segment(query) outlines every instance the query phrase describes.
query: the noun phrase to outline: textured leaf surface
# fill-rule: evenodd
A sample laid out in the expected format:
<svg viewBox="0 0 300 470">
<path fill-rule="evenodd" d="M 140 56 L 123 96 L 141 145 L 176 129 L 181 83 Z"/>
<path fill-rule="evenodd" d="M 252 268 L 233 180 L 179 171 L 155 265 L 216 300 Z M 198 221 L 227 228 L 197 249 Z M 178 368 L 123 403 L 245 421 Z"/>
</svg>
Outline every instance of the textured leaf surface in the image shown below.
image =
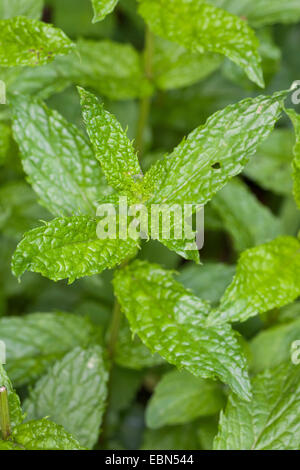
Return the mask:
<svg viewBox="0 0 300 470">
<path fill-rule="evenodd" d="M 19 397 L 15 392 L 12 386 L 12 384 L 5 370 L 0 363 L 0 386 L 4 386 L 7 390 L 9 410 L 10 420 L 11 426 L 14 427 L 21 423 L 23 420 L 23 414 Z"/>
<path fill-rule="evenodd" d="M 52 64 L 52 68 L 55 67 L 59 74 L 66 79 L 72 80 L 75 84 L 93 89 L 100 94 L 108 97 L 114 100 L 122 100 L 150 95 L 153 91 L 153 86 L 145 76 L 141 56 L 132 45 L 115 42 L 108 40 L 94 41 L 96 40 L 78 39 L 76 53 L 64 57 L 60 57 Z"/>
<path fill-rule="evenodd" d="M 293 173 L 294 185 L 294 191 L 293 189 L 295 199 L 298 206 L 300 209 L 300 116 L 294 110 L 290 109 L 287 112 L 294 126 L 296 137 L 296 143 L 294 147 Z"/>
<path fill-rule="evenodd" d="M 264 143 L 260 147 L 255 158 L 251 159 L 244 169 L 244 174 L 263 188 L 280 195 L 290 195 L 292 188 L 292 170 L 291 165 L 293 152 L 292 149 L 294 142 L 294 135 L 290 130 L 284 129 L 276 129 Z"/>
<path fill-rule="evenodd" d="M 223 264 L 223 263 L 206 262 L 200 266 L 196 266 L 192 264 L 189 264 L 183 267 L 180 271 L 177 280 L 187 288 L 192 290 L 194 294 L 214 304 L 218 303 L 226 288 L 230 283 L 235 273 L 235 266 Z"/>
<path fill-rule="evenodd" d="M 74 126 L 69 123 L 57 112 L 48 108 L 41 100 L 29 97 L 16 97 L 11 98 L 13 117 L 13 126 L 14 136 L 20 148 L 23 166 L 28 176 L 29 181 L 45 206 L 55 215 L 71 215 L 81 213 L 89 213 L 93 215 L 96 213 L 97 202 L 108 190 L 101 168 L 95 157 L 87 138 Z"/>
<path fill-rule="evenodd" d="M 240 252 L 252 247 L 272 240 L 282 233 L 282 229 L 280 220 L 272 214 L 269 208 L 261 204 L 246 185 L 240 180 L 235 179 L 231 181 L 219 192 L 215 196 L 211 202 L 213 208 L 217 211 L 226 231 L 231 235 L 236 250 Z"/>
<path fill-rule="evenodd" d="M 38 19 L 41 17 L 43 6 L 43 0 L 1 0 L 0 7 L 0 19 L 8 19 L 17 16 L 26 16 L 31 18 Z"/>
<path fill-rule="evenodd" d="M 159 161 L 146 174 L 145 179 L 148 184 L 154 186 L 153 197 L 153 202 L 187 203 L 204 204 L 234 176 L 240 173 L 250 157 L 254 155 L 258 147 L 271 132 L 281 113 L 284 92 L 268 97 L 261 96 L 253 99 L 247 99 L 217 112 L 207 120 L 206 124 L 194 130 L 170 155 Z"/>
<path fill-rule="evenodd" d="M 84 216 L 57 218 L 41 227 L 26 233 L 15 251 L 12 262 L 12 269 L 14 274 L 19 277 L 27 270 L 40 273 L 44 276 L 55 281 L 68 278 L 70 282 L 81 277 L 100 273 L 105 269 L 118 265 L 122 260 L 135 254 L 138 243 L 131 239 L 126 240 L 112 239 L 99 239 L 96 233 L 98 220 Z"/>
<path fill-rule="evenodd" d="M 52 61 L 56 55 L 61 55 L 69 53 L 75 46 L 66 35 L 60 30 L 48 24 L 21 16 L 10 19 L 0 20 L 0 66 L 14 66 L 23 65 L 31 66 L 42 65 Z"/>
<path fill-rule="evenodd" d="M 25 449 L 11 441 L 4 441 L 0 440 L 0 450 L 25 450 Z"/>
<path fill-rule="evenodd" d="M 132 333 L 128 324 L 127 320 L 123 317 L 120 328 L 116 345 L 114 361 L 118 364 L 126 368 L 139 370 L 145 368 L 153 367 L 162 364 L 164 361 L 162 357 L 157 354 L 152 354 L 150 350 L 143 344 L 138 336 L 133 337 Z"/>
<path fill-rule="evenodd" d="M 165 90 L 169 90 L 193 84 L 200 80 L 205 78 L 217 69 L 223 61 L 223 57 L 217 54 L 209 53 L 202 54 L 190 51 L 184 47 L 161 38 L 156 38 L 155 43 L 153 62 L 153 73 L 155 82 L 158 88 Z"/>
<path fill-rule="evenodd" d="M 93 9 L 94 11 L 94 15 L 93 22 L 95 23 L 104 19 L 107 15 L 113 11 L 118 2 L 118 0 L 92 0 Z"/>
<path fill-rule="evenodd" d="M 17 444 L 23 447 L 27 450 L 83 450 L 78 441 L 61 426 L 46 419 L 35 421 L 31 421 L 27 423 L 24 423 L 15 428 L 13 433 L 13 437 L 16 443 Z"/>
<path fill-rule="evenodd" d="M 6 346 L 7 370 L 15 386 L 21 386 L 28 383 L 43 373 L 55 361 L 60 358 L 69 351 L 79 345 L 86 345 L 92 339 L 93 333 L 93 327 L 86 319 L 67 313 L 36 313 L 19 317 L 8 316 L 0 319 L 0 339 L 5 342 Z"/>
<path fill-rule="evenodd" d="M 132 331 L 138 334 L 147 347 L 153 352 L 157 352 L 170 363 L 175 365 L 179 368 L 184 368 L 196 376 L 206 378 L 213 378 L 217 377 L 232 387 L 235 392 L 246 398 L 249 396 L 249 386 L 245 359 L 242 354 L 235 335 L 228 324 L 210 328 L 206 328 L 206 320 L 210 309 L 209 304 L 194 296 L 182 286 L 173 280 L 172 273 L 145 262 L 136 261 L 116 274 L 114 282 L 115 291 L 119 301 L 129 321 Z"/>
<path fill-rule="evenodd" d="M 227 321 L 235 322 L 248 320 L 248 318 L 275 308 L 281 307 L 295 300 L 300 294 L 300 287 L 299 283 L 300 275 L 300 244 L 297 239 L 290 237 L 279 237 L 273 241 L 245 251 L 241 256 L 238 263 L 236 273 L 232 283 L 228 288 L 221 300 L 219 309 L 213 312 L 209 320 L 211 323 Z"/>
<path fill-rule="evenodd" d="M 275 369 L 267 371 L 257 376 L 253 381 L 253 397 L 250 403 L 246 403 L 235 396 L 231 394 L 225 413 L 221 414 L 219 432 L 215 442 L 215 449 L 252 450 L 298 450 L 300 443 L 300 410 L 299 406 L 300 394 L 300 367 L 290 366 L 285 364 Z"/>
<path fill-rule="evenodd" d="M 254 337 L 250 344 L 252 356 L 251 367 L 255 374 L 263 370 L 272 368 L 282 363 L 291 360 L 292 352 L 292 344 L 300 339 L 300 319 L 297 319 L 289 324 L 278 325 L 263 331 Z"/>
<path fill-rule="evenodd" d="M 300 5 L 298 0 L 285 0 L 285 2 L 278 0 L 254 0 L 209 0 L 209 2 L 217 6 L 225 9 L 237 15 L 244 17 L 252 26 L 257 27 L 279 23 L 295 23 L 299 21 L 300 17 Z"/>
<path fill-rule="evenodd" d="M 250 79 L 260 86 L 264 86 L 262 72 L 260 64 L 261 60 L 258 51 L 258 42 L 253 31 L 249 27 L 245 21 L 202 0 L 195 2 L 188 0 L 140 0 L 140 13 L 151 28 L 156 34 L 179 44 L 193 51 L 197 51 L 202 53 L 206 51 L 225 55 L 244 69 Z"/>
<path fill-rule="evenodd" d="M 29 419 L 38 419 L 47 416 L 56 423 L 63 425 L 65 429 L 77 438 L 81 445 L 91 448 L 96 443 L 103 414 L 107 395 L 107 387 L 108 373 L 104 362 L 102 349 L 98 346 L 93 346 L 86 350 L 79 348 L 74 349 L 61 360 L 55 363 L 53 367 L 39 380 L 31 391 L 29 397 L 23 405 Z"/>
<path fill-rule="evenodd" d="M 180 372 L 175 370 L 164 375 L 160 382 L 156 387 L 152 396 L 147 406 L 146 415 L 146 422 L 148 427 L 153 428 L 159 428 L 166 425 L 182 424 L 193 420 L 201 416 L 206 416 L 215 414 L 223 407 L 225 399 L 219 385 L 213 382 L 196 377 L 185 371 Z"/>
<path fill-rule="evenodd" d="M 96 155 L 100 162 L 109 184 L 119 191 L 128 194 L 135 190 L 136 183 L 142 176 L 141 170 L 138 159 L 132 144 L 116 118 L 107 111 L 105 111 L 103 106 L 94 95 L 80 88 L 81 99 L 84 119 L 90 139 L 95 149 Z"/>
</svg>

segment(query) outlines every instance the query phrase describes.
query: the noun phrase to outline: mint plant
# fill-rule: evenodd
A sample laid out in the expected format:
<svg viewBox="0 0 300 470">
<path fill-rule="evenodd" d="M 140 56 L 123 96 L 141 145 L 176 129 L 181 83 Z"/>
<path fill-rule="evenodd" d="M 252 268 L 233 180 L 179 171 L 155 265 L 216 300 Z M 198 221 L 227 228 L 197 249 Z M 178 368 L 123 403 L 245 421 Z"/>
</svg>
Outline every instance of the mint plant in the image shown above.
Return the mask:
<svg viewBox="0 0 300 470">
<path fill-rule="evenodd" d="M 1 216 L 0 339 L 6 350 L 0 369 L 0 450 L 182 449 L 191 450 L 296 450 L 300 449 L 299 368 L 300 224 L 300 122 L 296 92 L 300 9 L 297 2 L 208 0 L 124 0 L 46 1 L 0 1 L 0 76 L 6 92 L 0 111 Z M 193 228 L 205 205 L 205 244 L 199 252 L 199 235 Z"/>
</svg>

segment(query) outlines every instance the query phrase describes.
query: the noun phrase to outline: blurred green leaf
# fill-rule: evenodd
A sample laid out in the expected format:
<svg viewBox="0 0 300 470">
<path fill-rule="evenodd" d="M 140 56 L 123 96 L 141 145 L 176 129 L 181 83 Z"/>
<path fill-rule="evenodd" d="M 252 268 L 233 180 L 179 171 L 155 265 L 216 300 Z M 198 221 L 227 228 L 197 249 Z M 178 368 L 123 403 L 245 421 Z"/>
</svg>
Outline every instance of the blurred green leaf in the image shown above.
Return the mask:
<svg viewBox="0 0 300 470">
<path fill-rule="evenodd" d="M 55 422 L 64 426 L 67 431 L 74 435 L 83 446 L 92 448 L 97 440 L 107 397 L 107 388 L 108 374 L 104 360 L 102 348 L 98 346 L 92 346 L 85 350 L 79 347 L 71 351 L 62 359 L 54 364 L 48 371 L 36 384 L 30 392 L 29 398 L 25 400 L 24 407 L 28 419 L 39 419 L 47 416 Z"/>
<path fill-rule="evenodd" d="M 219 384 L 193 376 L 189 372 L 177 370 L 166 373 L 156 387 L 152 396 L 147 406 L 146 415 L 146 423 L 149 428 L 155 429 L 168 425 L 183 424 L 202 416 L 207 416 L 216 414 L 224 406 L 225 398 Z"/>
</svg>

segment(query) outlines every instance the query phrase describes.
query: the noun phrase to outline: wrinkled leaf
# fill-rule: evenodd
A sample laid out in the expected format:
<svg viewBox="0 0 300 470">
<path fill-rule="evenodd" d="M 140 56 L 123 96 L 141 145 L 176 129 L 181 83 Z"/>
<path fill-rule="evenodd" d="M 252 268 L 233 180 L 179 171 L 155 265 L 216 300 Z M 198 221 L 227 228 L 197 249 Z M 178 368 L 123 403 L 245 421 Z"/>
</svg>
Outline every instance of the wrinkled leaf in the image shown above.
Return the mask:
<svg viewBox="0 0 300 470">
<path fill-rule="evenodd" d="M 210 308 L 209 304 L 197 298 L 179 284 L 173 280 L 172 272 L 166 271 L 157 266 L 143 262 L 137 261 L 116 273 L 114 281 L 116 295 L 129 321 L 132 331 L 137 334 L 152 352 L 157 352 L 166 360 L 179 368 L 184 368 L 196 376 L 206 378 L 218 378 L 229 385 L 237 393 L 245 398 L 249 397 L 249 387 L 245 359 L 242 354 L 235 335 L 228 324 L 210 328 L 206 328 L 206 321 Z"/>
<path fill-rule="evenodd" d="M 105 269 L 114 267 L 126 258 L 135 255 L 138 243 L 131 239 L 124 240 L 116 239 L 99 239 L 96 232 L 98 220 L 85 216 L 76 216 L 67 218 L 58 218 L 38 228 L 26 233 L 15 251 L 12 261 L 12 271 L 19 278 L 26 270 L 40 273 L 44 276 L 55 281 L 68 278 L 70 283 L 81 277 L 100 273 Z"/>
<path fill-rule="evenodd" d="M 249 27 L 245 21 L 202 0 L 195 2 L 188 0 L 139 0 L 140 4 L 139 11 L 154 33 L 179 44 L 192 51 L 217 53 L 225 55 L 244 69 L 250 79 L 260 86 L 264 86 L 260 57 L 258 53 L 258 42 L 253 31 Z"/>
<path fill-rule="evenodd" d="M 234 176 L 240 173 L 250 157 L 254 155 L 258 147 L 271 132 L 281 113 L 283 100 L 285 93 L 277 93 L 270 97 L 261 96 L 253 99 L 247 99 L 217 112 L 207 120 L 206 124 L 196 129 L 174 149 L 173 153 L 153 165 L 145 176 L 146 184 L 154 188 L 152 202 L 186 203 L 205 204 Z"/>
<path fill-rule="evenodd" d="M 52 61 L 55 56 L 69 53 L 75 46 L 67 36 L 60 30 L 48 24 L 21 16 L 19 16 L 11 19 L 0 20 L 0 66 L 6 66 L 4 67 L 23 65 L 31 66 L 42 65 Z"/>
<path fill-rule="evenodd" d="M 100 162 L 109 184 L 119 191 L 125 194 L 130 194 L 136 191 L 137 181 L 142 178 L 141 170 L 137 156 L 132 144 L 116 118 L 106 110 L 104 108 L 93 94 L 89 93 L 82 89 L 80 89 L 81 100 L 84 120 L 87 127 L 88 134 L 96 152 L 96 156 Z"/>
<path fill-rule="evenodd" d="M 225 413 L 221 413 L 219 433 L 215 441 L 215 449 L 234 450 L 298 450 L 300 443 L 300 411 L 299 407 L 300 393 L 300 367 L 284 364 L 275 369 L 266 371 L 253 379 L 253 397 L 250 403 L 241 400 L 231 393 Z"/>
<path fill-rule="evenodd" d="M 209 323 L 214 324 L 228 321 L 233 322 L 244 321 L 251 317 L 275 308 L 281 307 L 294 301 L 300 294 L 300 287 L 299 283 L 300 273 L 300 244 L 296 238 L 285 236 L 287 237 L 279 237 L 273 241 L 247 250 L 243 252 L 237 265 L 236 274 L 231 284 L 226 291 L 221 300 L 219 308 L 210 314 Z"/>
<path fill-rule="evenodd" d="M 16 427 L 13 432 L 13 437 L 16 444 L 28 450 L 84 450 L 75 438 L 70 434 L 61 426 L 46 419 L 41 419 L 41 420 L 24 423 Z"/>
<path fill-rule="evenodd" d="M 70 215 L 83 213 L 96 214 L 97 203 L 109 190 L 99 164 L 94 156 L 93 151 L 86 137 L 73 125 L 67 122 L 61 115 L 47 107 L 41 100 L 35 98 L 18 96 L 11 98 L 11 103 L 13 115 L 13 126 L 14 136 L 20 148 L 23 167 L 33 188 L 41 199 L 42 204 L 55 215 Z"/>
</svg>

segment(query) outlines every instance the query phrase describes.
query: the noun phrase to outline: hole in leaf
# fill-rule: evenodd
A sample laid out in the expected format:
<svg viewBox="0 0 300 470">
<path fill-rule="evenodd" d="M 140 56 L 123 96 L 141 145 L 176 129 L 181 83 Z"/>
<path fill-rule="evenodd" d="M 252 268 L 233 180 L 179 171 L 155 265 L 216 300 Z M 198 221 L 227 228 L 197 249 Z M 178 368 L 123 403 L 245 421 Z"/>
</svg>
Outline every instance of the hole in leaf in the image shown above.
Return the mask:
<svg viewBox="0 0 300 470">
<path fill-rule="evenodd" d="M 210 166 L 214 169 L 220 169 L 221 168 L 221 164 L 218 162 L 215 163 Z"/>
</svg>

